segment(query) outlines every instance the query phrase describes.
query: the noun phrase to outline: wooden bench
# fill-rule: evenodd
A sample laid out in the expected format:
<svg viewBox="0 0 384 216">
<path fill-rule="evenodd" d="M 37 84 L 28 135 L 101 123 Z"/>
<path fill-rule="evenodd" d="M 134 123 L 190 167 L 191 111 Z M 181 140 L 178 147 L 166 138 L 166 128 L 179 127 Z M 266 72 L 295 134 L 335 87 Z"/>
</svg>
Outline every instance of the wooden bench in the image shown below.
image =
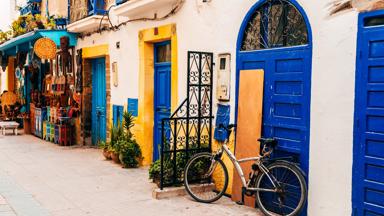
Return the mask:
<svg viewBox="0 0 384 216">
<path fill-rule="evenodd" d="M 0 122 L 0 128 L 2 132 L 2 135 L 6 135 L 6 130 L 9 129 L 13 130 L 13 133 L 16 135 L 18 135 L 18 129 L 19 123 L 11 121 L 7 122 Z"/>
</svg>

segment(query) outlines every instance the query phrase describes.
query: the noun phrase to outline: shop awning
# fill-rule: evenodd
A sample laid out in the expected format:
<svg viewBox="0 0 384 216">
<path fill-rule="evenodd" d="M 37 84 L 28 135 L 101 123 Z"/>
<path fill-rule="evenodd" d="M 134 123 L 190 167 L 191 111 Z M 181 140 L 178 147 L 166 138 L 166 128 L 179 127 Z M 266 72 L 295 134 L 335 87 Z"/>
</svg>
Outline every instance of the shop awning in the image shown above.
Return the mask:
<svg viewBox="0 0 384 216">
<path fill-rule="evenodd" d="M 70 46 L 75 46 L 77 42 L 77 35 L 73 33 L 70 33 L 65 30 L 35 30 L 35 31 L 24 34 L 10 40 L 0 45 L 0 52 L 4 55 L 13 56 L 11 55 L 16 55 L 17 52 L 22 51 L 26 51 L 30 50 L 33 46 L 35 41 L 40 38 L 46 37 L 52 39 L 59 48 L 60 44 L 60 38 L 64 36 L 65 36 L 69 37 L 70 41 Z"/>
</svg>

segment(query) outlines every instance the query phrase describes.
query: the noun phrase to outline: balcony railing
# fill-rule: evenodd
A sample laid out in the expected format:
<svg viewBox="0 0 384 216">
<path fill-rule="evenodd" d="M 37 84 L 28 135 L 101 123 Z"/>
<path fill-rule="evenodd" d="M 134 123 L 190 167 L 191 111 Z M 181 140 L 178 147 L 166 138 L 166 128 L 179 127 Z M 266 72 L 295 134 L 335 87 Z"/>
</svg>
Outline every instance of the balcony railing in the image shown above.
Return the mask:
<svg viewBox="0 0 384 216">
<path fill-rule="evenodd" d="M 41 12 L 41 0 L 28 0 L 26 5 L 25 6 L 20 8 L 20 14 L 23 15 L 31 14 L 33 15 L 42 13 Z"/>
<path fill-rule="evenodd" d="M 105 0 L 69 0 L 69 10 L 70 23 L 72 23 L 85 18 L 89 16 L 96 15 L 101 15 L 105 14 L 106 10 L 106 5 Z"/>
<path fill-rule="evenodd" d="M 144 13 L 157 10 L 158 9 L 164 7 L 171 7 L 178 1 L 176 0 L 116 0 L 116 3 L 118 6 L 114 8 L 114 11 L 117 16 L 121 16 L 128 17 L 132 19 L 136 18 Z"/>
</svg>

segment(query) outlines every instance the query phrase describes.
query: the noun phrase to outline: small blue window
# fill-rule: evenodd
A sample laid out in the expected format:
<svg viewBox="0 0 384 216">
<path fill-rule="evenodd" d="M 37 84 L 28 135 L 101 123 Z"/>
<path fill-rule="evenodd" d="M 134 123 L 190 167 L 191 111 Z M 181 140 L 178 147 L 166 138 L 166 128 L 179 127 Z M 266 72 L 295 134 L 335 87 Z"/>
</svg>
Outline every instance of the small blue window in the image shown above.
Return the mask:
<svg viewBox="0 0 384 216">
<path fill-rule="evenodd" d="M 130 112 L 133 116 L 137 117 L 138 115 L 138 99 L 130 98 L 128 98 L 128 107 L 127 105 L 128 109 L 127 107 L 128 112 Z"/>
<path fill-rule="evenodd" d="M 116 126 L 118 125 L 118 122 L 121 126 L 123 121 L 124 106 L 117 105 L 113 105 L 113 125 Z"/>
</svg>

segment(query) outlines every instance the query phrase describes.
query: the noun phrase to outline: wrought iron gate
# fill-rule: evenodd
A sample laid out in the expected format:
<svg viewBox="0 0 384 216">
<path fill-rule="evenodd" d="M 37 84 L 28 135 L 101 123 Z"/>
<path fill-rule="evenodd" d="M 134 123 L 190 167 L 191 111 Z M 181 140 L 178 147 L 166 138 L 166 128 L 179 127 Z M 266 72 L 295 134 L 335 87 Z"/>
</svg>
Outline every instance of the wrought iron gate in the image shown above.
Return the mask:
<svg viewBox="0 0 384 216">
<path fill-rule="evenodd" d="M 213 53 L 195 52 L 188 51 L 188 72 L 187 97 L 174 113 L 168 118 L 162 120 L 162 132 L 161 153 L 161 177 L 160 188 L 173 185 L 180 184 L 183 180 L 183 171 L 186 163 L 190 156 L 198 152 L 211 151 L 212 137 L 212 123 L 213 119 L 212 110 L 212 93 L 213 71 Z"/>
</svg>

